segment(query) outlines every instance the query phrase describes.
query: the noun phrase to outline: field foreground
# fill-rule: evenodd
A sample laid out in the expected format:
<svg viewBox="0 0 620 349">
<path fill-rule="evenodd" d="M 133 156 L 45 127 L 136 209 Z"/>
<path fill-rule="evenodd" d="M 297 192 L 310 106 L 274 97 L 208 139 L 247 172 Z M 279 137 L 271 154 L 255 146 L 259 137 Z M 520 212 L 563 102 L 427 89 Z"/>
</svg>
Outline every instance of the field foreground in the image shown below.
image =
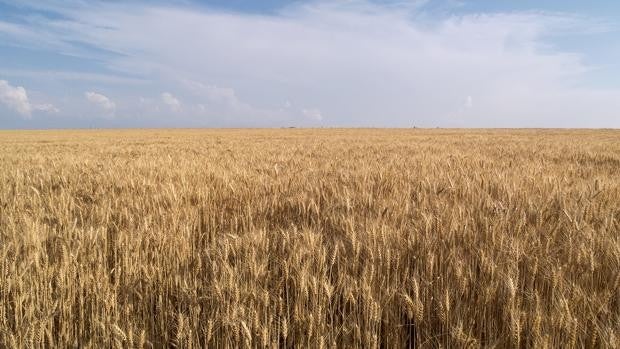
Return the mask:
<svg viewBox="0 0 620 349">
<path fill-rule="evenodd" d="M 275 130 L 0 131 L 0 347 L 305 347 L 500 347 L 620 348 L 620 131 L 482 130 L 294 130 Z"/>
</svg>

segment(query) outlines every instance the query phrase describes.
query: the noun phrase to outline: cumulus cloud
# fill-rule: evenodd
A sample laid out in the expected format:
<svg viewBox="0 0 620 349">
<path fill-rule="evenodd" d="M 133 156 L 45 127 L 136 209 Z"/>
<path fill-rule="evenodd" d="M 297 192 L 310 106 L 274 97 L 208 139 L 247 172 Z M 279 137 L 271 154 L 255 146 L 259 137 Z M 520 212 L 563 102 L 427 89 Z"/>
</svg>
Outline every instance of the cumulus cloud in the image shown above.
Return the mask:
<svg viewBox="0 0 620 349">
<path fill-rule="evenodd" d="M 308 118 L 312 120 L 319 121 L 323 120 L 323 116 L 320 110 L 316 109 L 303 109 L 302 112 L 303 115 Z"/>
<path fill-rule="evenodd" d="M 96 105 L 105 111 L 113 114 L 116 109 L 116 104 L 106 96 L 102 94 L 94 92 L 85 92 L 85 96 L 88 101 Z"/>
<path fill-rule="evenodd" d="M 20 86 L 16 87 L 12 86 L 5 80 L 0 80 L 0 102 L 9 108 L 17 112 L 23 116 L 23 117 L 28 118 L 31 116 L 32 107 L 30 104 L 27 93 L 24 87 Z"/>
<path fill-rule="evenodd" d="M 473 98 L 471 96 L 467 96 L 464 103 L 464 107 L 468 109 L 473 107 Z"/>
<path fill-rule="evenodd" d="M 32 104 L 29 99 L 26 89 L 24 87 L 20 86 L 15 87 L 9 84 L 9 82 L 5 80 L 0 80 L 0 103 L 20 114 L 23 118 L 31 118 L 33 111 L 41 111 L 51 113 L 56 113 L 60 111 L 53 104 Z"/>
<path fill-rule="evenodd" d="M 218 104 L 235 109 L 241 109 L 248 106 L 240 100 L 237 95 L 235 90 L 233 88 L 217 86 L 213 84 L 208 84 L 188 79 L 182 79 L 181 82 L 184 87 L 191 93 L 212 104 Z"/>
<path fill-rule="evenodd" d="M 184 111 L 188 112 L 195 111 L 199 116 L 203 117 L 206 115 L 223 117 L 229 122 L 233 121 L 239 125 L 265 125 L 274 124 L 292 116 L 292 113 L 283 113 L 284 109 L 277 106 L 262 107 L 247 102 L 241 99 L 234 88 L 220 86 L 210 83 L 205 83 L 189 79 L 180 79 L 179 81 L 182 88 L 191 95 L 194 105 L 189 107 Z"/>
<path fill-rule="evenodd" d="M 34 111 L 35 110 L 51 113 L 59 113 L 60 111 L 58 108 L 51 104 L 47 103 L 48 104 L 37 104 L 33 106 Z"/>
<path fill-rule="evenodd" d="M 181 110 L 181 102 L 174 96 L 171 93 L 165 92 L 161 94 L 161 98 L 164 104 L 166 104 L 172 111 L 176 112 Z"/>
</svg>

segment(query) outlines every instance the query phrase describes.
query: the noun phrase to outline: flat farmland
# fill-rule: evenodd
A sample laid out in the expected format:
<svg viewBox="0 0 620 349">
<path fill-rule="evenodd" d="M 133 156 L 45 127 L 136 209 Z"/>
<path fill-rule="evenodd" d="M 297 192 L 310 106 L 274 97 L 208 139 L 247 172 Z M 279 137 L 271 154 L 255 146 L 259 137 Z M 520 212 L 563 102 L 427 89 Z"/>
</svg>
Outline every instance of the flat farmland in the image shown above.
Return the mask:
<svg viewBox="0 0 620 349">
<path fill-rule="evenodd" d="M 0 347 L 118 347 L 135 348 L 186 347 L 309 347 L 316 348 L 479 347 L 514 348 L 524 347 L 617 348 L 620 344 L 620 130 L 277 129 L 267 130 L 195 130 L 166 130 L 0 131 Z"/>
</svg>

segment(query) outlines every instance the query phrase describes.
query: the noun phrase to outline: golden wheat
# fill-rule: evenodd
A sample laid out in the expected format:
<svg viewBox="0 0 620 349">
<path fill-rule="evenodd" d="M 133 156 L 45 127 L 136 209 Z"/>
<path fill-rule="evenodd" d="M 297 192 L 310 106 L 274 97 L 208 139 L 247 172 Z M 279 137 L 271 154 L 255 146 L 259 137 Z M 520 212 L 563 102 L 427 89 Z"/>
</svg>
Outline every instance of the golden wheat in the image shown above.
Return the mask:
<svg viewBox="0 0 620 349">
<path fill-rule="evenodd" d="M 322 347 L 593 347 L 620 347 L 620 131 L 482 130 L 135 130 L 131 131 L 0 131 L 0 347 Z"/>
</svg>

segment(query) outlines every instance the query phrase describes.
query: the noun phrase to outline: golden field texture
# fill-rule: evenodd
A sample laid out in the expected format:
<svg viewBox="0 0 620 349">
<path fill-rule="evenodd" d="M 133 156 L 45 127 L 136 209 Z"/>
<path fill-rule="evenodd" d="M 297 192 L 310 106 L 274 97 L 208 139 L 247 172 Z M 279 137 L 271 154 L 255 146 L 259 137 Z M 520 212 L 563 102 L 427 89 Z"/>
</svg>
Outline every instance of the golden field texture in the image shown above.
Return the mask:
<svg viewBox="0 0 620 349">
<path fill-rule="evenodd" d="M 619 348 L 620 342 L 620 131 L 503 130 L 286 130 L 265 130 L 0 131 L 0 347 L 184 347 L 437 348 L 492 347 L 501 348 Z"/>
</svg>

